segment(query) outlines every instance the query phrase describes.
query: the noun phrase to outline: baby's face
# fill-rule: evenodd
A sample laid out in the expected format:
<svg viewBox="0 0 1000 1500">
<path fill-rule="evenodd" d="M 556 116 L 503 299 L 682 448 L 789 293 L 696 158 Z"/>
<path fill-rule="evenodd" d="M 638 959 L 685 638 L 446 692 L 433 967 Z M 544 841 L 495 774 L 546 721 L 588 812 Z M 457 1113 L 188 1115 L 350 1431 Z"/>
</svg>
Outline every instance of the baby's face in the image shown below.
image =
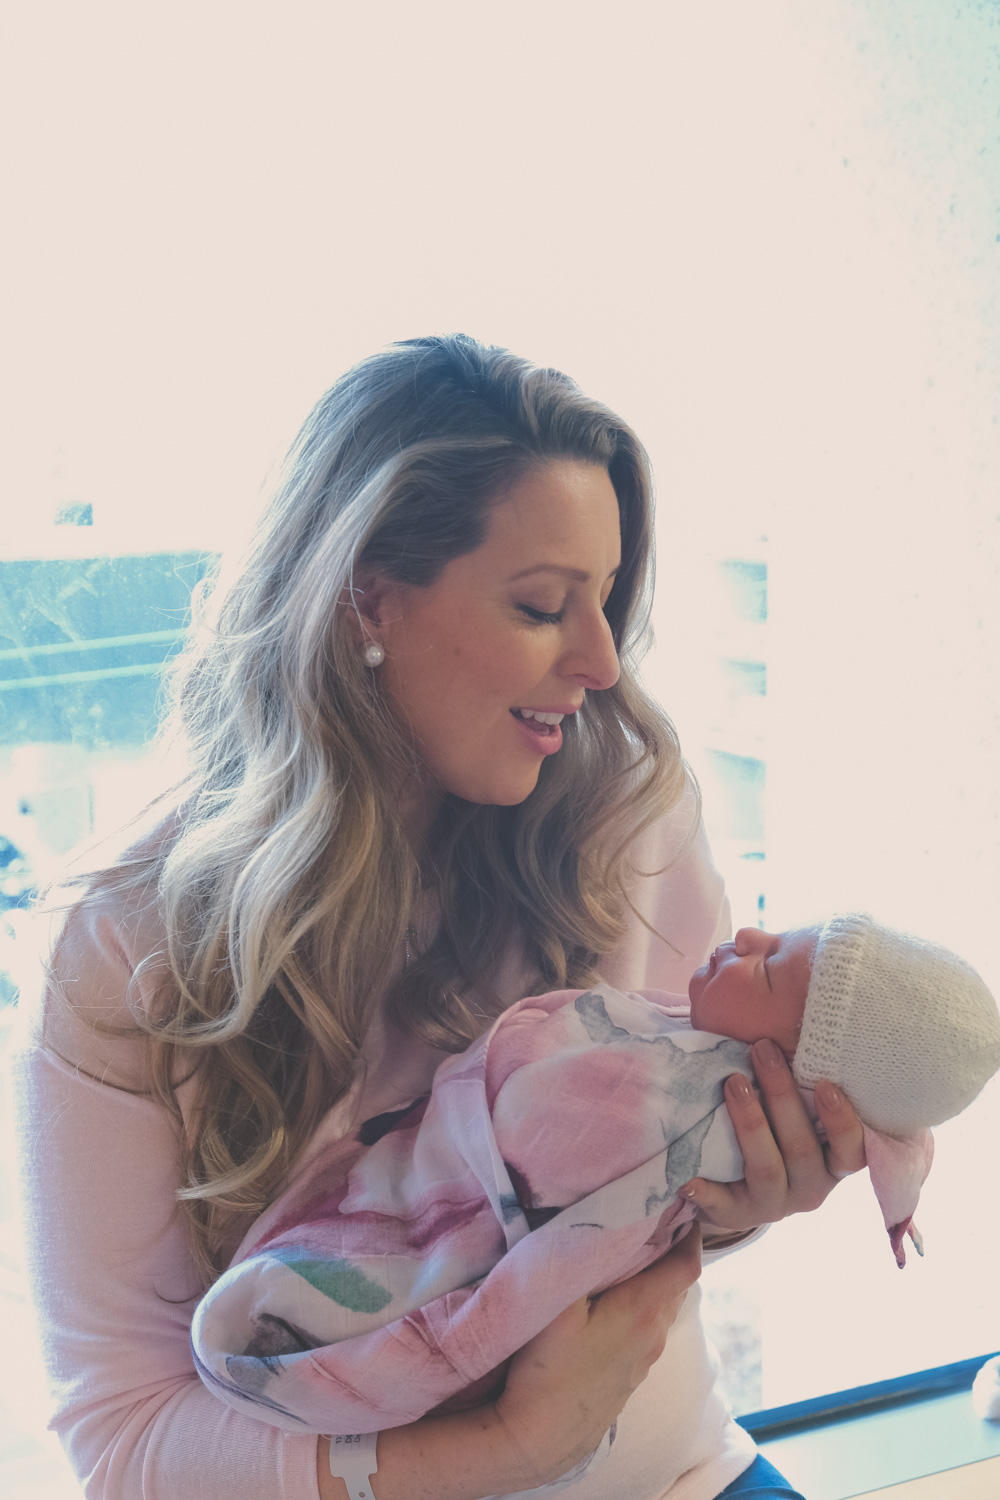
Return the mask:
<svg viewBox="0 0 1000 1500">
<path fill-rule="evenodd" d="M 818 932 L 814 927 L 774 935 L 755 928 L 740 928 L 733 941 L 719 945 L 705 966 L 697 970 L 690 980 L 691 1021 L 694 1028 L 751 1043 L 769 1036 L 791 1059 L 798 1044 Z"/>
</svg>

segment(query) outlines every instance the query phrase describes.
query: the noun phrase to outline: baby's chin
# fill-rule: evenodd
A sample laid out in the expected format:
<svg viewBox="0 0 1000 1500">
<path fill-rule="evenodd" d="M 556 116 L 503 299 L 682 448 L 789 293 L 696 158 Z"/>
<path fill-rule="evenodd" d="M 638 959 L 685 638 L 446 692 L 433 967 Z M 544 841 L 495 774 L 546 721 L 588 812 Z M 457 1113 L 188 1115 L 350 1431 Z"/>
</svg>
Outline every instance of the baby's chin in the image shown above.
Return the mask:
<svg viewBox="0 0 1000 1500">
<path fill-rule="evenodd" d="M 698 1030 L 697 1008 L 707 983 L 709 967 L 707 963 L 696 970 L 689 981 L 688 990 L 688 996 L 691 1008 L 691 1023 Z"/>
</svg>

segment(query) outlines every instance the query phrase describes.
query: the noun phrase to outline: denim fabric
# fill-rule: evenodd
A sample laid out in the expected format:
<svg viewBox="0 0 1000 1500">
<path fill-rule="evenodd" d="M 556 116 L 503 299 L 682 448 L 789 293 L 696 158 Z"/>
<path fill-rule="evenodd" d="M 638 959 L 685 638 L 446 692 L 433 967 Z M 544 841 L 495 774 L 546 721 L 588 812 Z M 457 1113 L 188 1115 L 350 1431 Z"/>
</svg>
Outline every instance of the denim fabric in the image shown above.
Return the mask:
<svg viewBox="0 0 1000 1500">
<path fill-rule="evenodd" d="M 800 1491 L 793 1488 L 763 1455 L 759 1454 L 753 1464 L 721 1492 L 717 1500 L 724 1500 L 728 1497 L 754 1497 L 758 1500 L 805 1500 Z"/>
</svg>

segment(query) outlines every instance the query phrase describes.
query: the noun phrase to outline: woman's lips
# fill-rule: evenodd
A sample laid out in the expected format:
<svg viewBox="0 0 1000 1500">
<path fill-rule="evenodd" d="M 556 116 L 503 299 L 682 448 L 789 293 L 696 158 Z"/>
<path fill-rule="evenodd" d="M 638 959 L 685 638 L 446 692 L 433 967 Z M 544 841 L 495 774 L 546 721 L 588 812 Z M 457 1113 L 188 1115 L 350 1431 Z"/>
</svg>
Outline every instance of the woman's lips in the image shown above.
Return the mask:
<svg viewBox="0 0 1000 1500">
<path fill-rule="evenodd" d="M 545 756 L 554 754 L 561 748 L 563 741 L 562 731 L 560 725 L 549 725 L 534 719 L 524 719 L 517 711 L 511 711 L 515 724 L 523 739 L 535 753 Z"/>
</svg>

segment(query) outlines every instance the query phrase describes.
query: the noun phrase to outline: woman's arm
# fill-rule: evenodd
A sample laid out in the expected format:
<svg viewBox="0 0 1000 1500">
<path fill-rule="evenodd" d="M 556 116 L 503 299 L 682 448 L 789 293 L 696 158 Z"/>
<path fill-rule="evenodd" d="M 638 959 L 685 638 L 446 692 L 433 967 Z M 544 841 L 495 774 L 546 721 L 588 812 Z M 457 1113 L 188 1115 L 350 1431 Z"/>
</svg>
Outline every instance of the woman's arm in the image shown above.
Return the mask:
<svg viewBox="0 0 1000 1500">
<path fill-rule="evenodd" d="M 594 1450 L 661 1352 L 686 1291 L 700 1273 L 700 1236 L 695 1228 L 676 1248 L 649 1269 L 593 1299 L 578 1300 L 513 1358 L 503 1393 L 496 1401 L 468 1412 L 423 1421 L 381 1433 L 378 1445 L 378 1472 L 372 1487 L 375 1500 L 471 1500 L 533 1488 L 560 1477 Z M 329 1474 L 329 1441 L 321 1438 L 316 1458 L 320 1500 L 346 1500 L 346 1486 Z"/>
<path fill-rule="evenodd" d="M 72 920 L 59 948 L 58 966 L 71 1013 L 50 994 L 49 1026 L 26 1000 L 13 1065 L 26 1239 L 58 1432 L 75 1472 L 97 1500 L 321 1500 L 342 1495 L 344 1486 L 330 1475 L 326 1446 L 313 1435 L 285 1436 L 267 1424 L 228 1409 L 203 1386 L 194 1369 L 188 1337 L 197 1284 L 176 1206 L 177 1152 L 172 1124 L 142 1090 L 135 1045 L 104 1038 L 78 1019 L 83 1013 L 120 1021 L 132 961 L 120 946 L 121 923 Z M 682 1294 L 698 1273 L 694 1239 L 633 1282 L 571 1308 L 514 1358 L 503 1397 L 481 1411 L 434 1418 L 386 1433 L 380 1442 L 377 1500 L 470 1499 L 545 1483 L 594 1449 L 661 1346 Z"/>
<path fill-rule="evenodd" d="M 291 1438 L 223 1407 L 200 1382 L 193 1368 L 188 1338 L 194 1279 L 174 1204 L 176 1156 L 172 1134 L 160 1111 L 148 1100 L 89 1080 L 52 1055 L 32 1048 L 13 1058 L 24 1225 L 29 1266 L 52 1402 L 52 1420 L 74 1471 L 94 1500 L 315 1500 L 315 1437 Z"/>
<path fill-rule="evenodd" d="M 31 1052 L 17 1059 L 26 1215 L 45 1352 L 56 1403 L 55 1424 L 75 1471 L 93 1498 L 121 1500 L 343 1500 L 344 1486 L 330 1475 L 326 1442 L 309 1435 L 285 1436 L 267 1424 L 228 1409 L 203 1387 L 192 1366 L 187 1334 L 194 1301 L 183 1298 L 190 1275 L 171 1202 L 171 1133 L 151 1102 L 81 1077 L 47 1054 Z M 698 1274 L 697 1245 L 694 1237 L 649 1271 L 594 1301 L 576 1303 L 514 1359 L 503 1397 L 487 1407 L 390 1430 L 380 1438 L 376 1500 L 465 1500 L 532 1487 L 558 1476 L 595 1447 L 658 1353 L 681 1296 Z"/>
</svg>

